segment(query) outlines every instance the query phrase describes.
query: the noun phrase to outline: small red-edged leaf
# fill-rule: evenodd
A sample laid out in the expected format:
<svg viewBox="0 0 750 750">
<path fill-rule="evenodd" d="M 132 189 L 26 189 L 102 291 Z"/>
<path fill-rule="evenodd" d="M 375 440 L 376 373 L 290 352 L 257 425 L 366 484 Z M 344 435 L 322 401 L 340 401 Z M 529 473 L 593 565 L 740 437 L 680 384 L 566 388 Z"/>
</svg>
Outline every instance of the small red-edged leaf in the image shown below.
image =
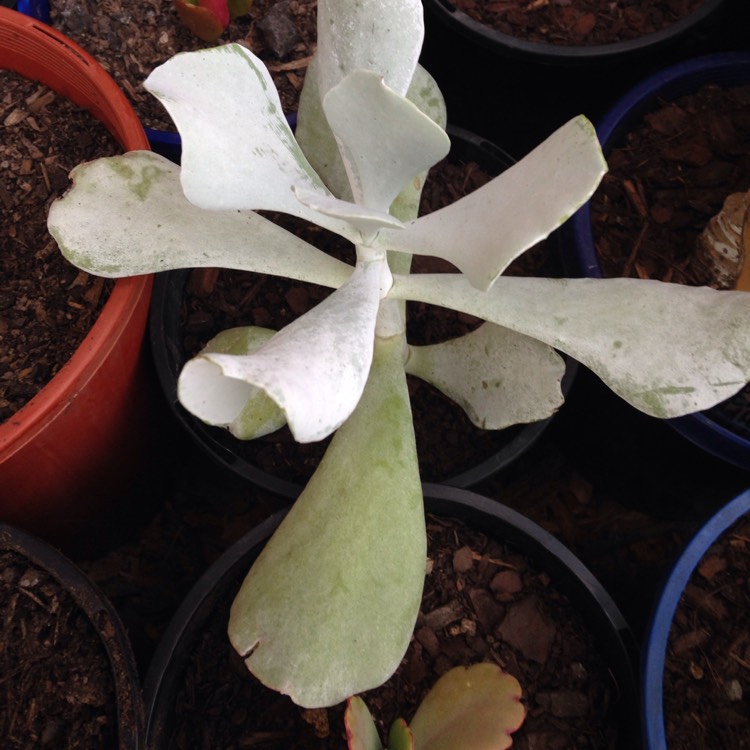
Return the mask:
<svg viewBox="0 0 750 750">
<path fill-rule="evenodd" d="M 229 25 L 230 19 L 230 13 L 227 0 L 199 0 L 198 5 L 210 11 L 222 25 L 224 29 Z"/>
<path fill-rule="evenodd" d="M 363 700 L 356 695 L 347 699 L 347 706 L 344 717 L 345 729 L 349 750 L 383 750 L 373 719 Z"/>
</svg>

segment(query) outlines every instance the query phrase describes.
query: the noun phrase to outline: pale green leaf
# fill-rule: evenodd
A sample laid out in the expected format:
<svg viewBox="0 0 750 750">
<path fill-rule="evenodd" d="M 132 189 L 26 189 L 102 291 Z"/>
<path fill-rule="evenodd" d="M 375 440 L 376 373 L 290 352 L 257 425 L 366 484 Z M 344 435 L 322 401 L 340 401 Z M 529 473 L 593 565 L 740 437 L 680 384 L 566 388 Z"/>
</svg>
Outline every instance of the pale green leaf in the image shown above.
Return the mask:
<svg viewBox="0 0 750 750">
<path fill-rule="evenodd" d="M 406 94 L 406 98 L 416 105 L 418 109 L 444 130 L 447 126 L 447 110 L 444 98 L 434 78 L 421 65 L 417 65 L 411 82 Z"/>
<path fill-rule="evenodd" d="M 251 354 L 241 355 L 203 351 L 184 365 L 178 380 L 178 397 L 183 406 L 201 420 L 211 425 L 228 426 L 244 415 L 248 400 L 255 398 L 259 388 L 281 409 L 296 440 L 305 443 L 323 439 L 339 427 L 351 414 L 360 398 L 370 369 L 377 312 L 382 292 L 382 276 L 388 265 L 383 261 L 358 265 L 348 281 L 319 304 L 277 333 Z"/>
<path fill-rule="evenodd" d="M 253 271 L 313 282 L 335 288 L 349 277 L 353 267 L 335 259 L 254 212 L 218 212 L 198 209 L 185 198 L 179 182 L 179 167 L 159 155 L 145 151 L 132 152 L 79 165 L 72 172 L 73 186 L 66 195 L 52 204 L 48 217 L 48 227 L 66 258 L 80 268 L 102 276 L 122 277 L 190 267 L 221 267 Z"/>
<path fill-rule="evenodd" d="M 307 158 L 328 188 L 336 197 L 346 200 L 352 200 L 351 188 L 338 147 L 323 110 L 315 72 L 318 57 L 315 54 L 308 68 L 300 98 L 295 136 Z M 418 64 L 406 97 L 444 130 L 446 125 L 446 111 L 444 99 L 433 78 Z M 419 207 L 419 198 L 425 175 L 421 174 L 413 183 L 408 184 L 391 210 L 393 214 L 403 220 L 415 218 Z"/>
<path fill-rule="evenodd" d="M 271 209 L 300 216 L 300 209 L 291 192 L 291 185 L 297 184 L 311 190 L 327 192 L 295 141 L 282 109 L 277 91 L 266 67 L 249 49 L 237 44 L 229 44 L 208 49 L 178 54 L 154 70 L 143 85 L 162 102 L 177 126 L 182 140 L 182 185 L 187 198 L 198 207 L 213 210 Z"/>
<path fill-rule="evenodd" d="M 450 142 L 444 130 L 403 96 L 386 87 L 380 74 L 364 71 L 354 71 L 328 92 L 323 102 L 323 107 L 330 125 L 337 139 L 356 202 L 381 211 L 388 211 L 392 202 L 410 180 L 425 171 L 448 153 Z"/>
<path fill-rule="evenodd" d="M 420 55 L 424 34 L 423 10 L 421 0 L 382 0 L 363 2 L 355 0 L 318 0 L 318 86 L 322 96 L 354 70 L 364 70 L 374 72 L 382 76 L 387 86 L 400 94 L 405 94 L 409 86 Z"/>
<path fill-rule="evenodd" d="M 348 699 L 344 719 L 348 745 L 348 750 L 383 750 L 376 726 L 364 701 L 359 696 L 354 696 Z"/>
<path fill-rule="evenodd" d="M 519 277 L 501 277 L 489 292 L 479 293 L 458 274 L 426 275 L 395 276 L 391 296 L 440 305 L 465 312 L 536 338 L 586 365 L 620 396 L 645 413 L 661 418 L 675 417 L 707 409 L 731 396 L 750 381 L 750 293 L 726 291 L 646 280 L 626 279 L 539 279 Z"/>
<path fill-rule="evenodd" d="M 352 194 L 345 168 L 337 144 L 324 113 L 317 83 L 318 77 L 316 73 L 318 57 L 316 53 L 308 66 L 298 106 L 295 136 L 305 155 L 332 194 L 343 200 L 352 201 Z"/>
<path fill-rule="evenodd" d="M 360 404 L 347 422 L 337 431 L 319 467 L 252 568 L 232 607 L 228 632 L 235 649 L 246 658 L 247 666 L 263 683 L 307 707 L 333 705 L 352 695 L 380 685 L 392 675 L 406 651 L 420 606 L 426 556 L 425 522 L 411 414 L 402 361 L 401 343 L 396 339 L 377 342 L 371 375 Z"/>
<path fill-rule="evenodd" d="M 397 232 L 384 230 L 378 239 L 391 249 L 414 254 L 437 256 L 450 261 L 480 290 L 488 289 L 513 260 L 557 228 L 590 197 L 607 168 L 592 124 L 581 115 L 561 127 L 527 156 L 487 184 L 448 206 L 416 220 Z"/>
<path fill-rule="evenodd" d="M 521 687 L 514 677 L 502 671 L 496 664 L 480 663 L 467 668 L 455 667 L 440 678 L 421 703 L 410 725 L 413 733 L 415 750 L 504 750 L 512 745 L 511 733 L 517 730 L 524 720 L 525 711 L 521 701 Z"/>
<path fill-rule="evenodd" d="M 220 418 L 217 423 L 227 427 L 235 437 L 245 440 L 253 439 L 275 432 L 287 423 L 283 412 L 273 400 L 260 388 L 254 388 L 248 393 L 244 383 L 230 380 L 221 383 L 222 389 L 236 389 L 244 404 L 238 415 L 234 406 L 229 408 L 224 418 Z M 252 326 L 233 328 L 224 330 L 208 342 L 200 354 L 219 353 L 244 356 L 255 352 L 275 335 L 275 330 Z M 222 397 L 227 405 L 232 404 L 233 399 L 225 392 Z"/>
<path fill-rule="evenodd" d="M 295 188 L 294 192 L 298 200 L 303 204 L 312 209 L 319 215 L 325 215 L 343 220 L 358 231 L 359 239 L 358 244 L 370 244 L 374 236 L 384 227 L 390 227 L 398 230 L 403 226 L 402 222 L 386 212 L 338 199 L 332 196 L 321 195 L 316 192 Z M 384 249 L 380 255 L 384 255 Z"/>
<path fill-rule="evenodd" d="M 411 85 L 406 96 L 411 101 L 426 115 L 445 131 L 447 122 L 447 112 L 444 99 L 435 81 L 423 67 L 417 66 Z M 405 222 L 418 216 L 421 196 L 423 187 L 427 178 L 427 169 L 411 179 L 404 187 L 391 206 L 390 212 Z M 410 254 L 403 259 L 404 254 L 391 253 L 391 267 L 394 272 L 407 273 L 410 265 Z M 394 256 L 401 256 L 398 260 L 394 260 Z"/>
<path fill-rule="evenodd" d="M 497 325 L 485 323 L 473 332 L 440 344 L 425 346 L 411 346 L 406 366 L 407 372 L 429 382 L 464 409 L 471 421 L 480 428 L 497 430 L 516 424 L 537 421 L 551 416 L 564 402 L 560 382 L 565 370 L 565 364 L 559 355 L 546 344 Z"/>
</svg>

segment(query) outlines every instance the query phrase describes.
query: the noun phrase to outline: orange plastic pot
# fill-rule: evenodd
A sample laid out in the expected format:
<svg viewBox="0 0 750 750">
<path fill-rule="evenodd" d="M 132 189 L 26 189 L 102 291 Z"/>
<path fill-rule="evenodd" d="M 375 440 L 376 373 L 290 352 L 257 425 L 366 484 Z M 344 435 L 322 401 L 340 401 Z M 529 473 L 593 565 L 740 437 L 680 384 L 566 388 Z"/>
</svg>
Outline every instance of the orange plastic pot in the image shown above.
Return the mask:
<svg viewBox="0 0 750 750">
<path fill-rule="evenodd" d="M 62 544 L 131 483 L 146 445 L 149 377 L 144 349 L 144 337 L 152 283 L 151 276 L 119 280 L 92 329 L 76 352 L 39 394 L 0 426 L 0 520 L 23 528 Z M 43 83 L 87 109 L 105 125 L 125 150 L 148 149 L 148 142 L 138 118 L 116 83 L 88 53 L 49 26 L 15 11 L 0 7 L 0 68 L 10 70 Z"/>
</svg>

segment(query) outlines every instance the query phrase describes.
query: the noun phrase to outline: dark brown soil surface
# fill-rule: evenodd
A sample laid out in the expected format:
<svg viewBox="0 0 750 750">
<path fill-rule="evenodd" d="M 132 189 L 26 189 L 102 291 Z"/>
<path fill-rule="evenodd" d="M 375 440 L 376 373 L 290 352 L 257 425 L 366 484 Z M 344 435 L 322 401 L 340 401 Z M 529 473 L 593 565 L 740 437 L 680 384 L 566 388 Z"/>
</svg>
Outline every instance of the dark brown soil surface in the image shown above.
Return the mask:
<svg viewBox="0 0 750 750">
<path fill-rule="evenodd" d="M 11 550 L 0 550 L 0 692 L 2 696 L 0 715 L 0 737 L 6 750 L 41 748 L 60 750 L 114 750 L 119 746 L 117 738 L 117 711 L 111 667 L 107 654 L 91 622 L 74 600 L 50 575 Z"/>
<path fill-rule="evenodd" d="M 666 738 L 670 750 L 702 750 L 715 747 L 735 750 L 750 747 L 750 693 L 747 688 L 750 669 L 750 632 L 746 626 L 750 619 L 750 518 L 746 516 L 737 522 L 714 543 L 704 556 L 688 584 L 676 611 L 669 639 L 664 678 L 664 711 Z"/>
<path fill-rule="evenodd" d="M 473 18 L 506 34 L 530 41 L 563 46 L 578 45 L 600 45 L 635 39 L 666 28 L 697 10 L 705 0 L 617 0 L 605 3 L 600 0 L 452 0 L 457 7 Z"/>
<path fill-rule="evenodd" d="M 750 86 L 746 85 L 726 89 L 708 84 L 695 93 L 666 104 L 645 116 L 644 121 L 625 136 L 624 142 L 607 155 L 609 170 L 591 201 L 592 224 L 596 249 L 604 275 L 649 278 L 690 285 L 715 284 L 706 273 L 701 254 L 696 251 L 696 239 L 712 217 L 719 213 L 728 194 L 750 190 Z M 724 404 L 709 411 L 712 417 L 735 432 L 746 437 L 750 436 L 750 389 L 746 388 Z"/>
<path fill-rule="evenodd" d="M 453 666 L 488 661 L 498 663 L 521 682 L 528 718 L 514 737 L 513 747 L 522 750 L 542 747 L 560 750 L 604 750 L 615 747 L 617 732 L 615 685 L 591 634 L 549 574 L 536 568 L 522 554 L 461 523 L 449 519 L 428 517 L 428 570 L 421 611 L 412 642 L 398 671 L 386 684 L 363 695 L 385 738 L 392 721 L 401 716 L 409 720 L 435 680 Z M 329 709 L 305 710 L 293 705 L 290 700 L 261 686 L 247 671 L 226 640 L 229 601 L 218 608 L 188 667 L 177 710 L 178 718 L 171 747 L 175 750 L 199 750 L 220 747 L 256 747 L 265 750 L 346 749 L 343 733 L 343 704 Z"/>
<path fill-rule="evenodd" d="M 609 170 L 592 199 L 591 208 L 597 253 L 605 276 L 616 277 L 655 278 L 663 281 L 699 285 L 709 282 L 697 261 L 696 238 L 711 218 L 719 212 L 728 194 L 750 190 L 750 85 L 726 89 L 708 84 L 695 94 L 682 97 L 646 115 L 643 121 L 626 135 L 625 141 L 607 154 Z"/>
<path fill-rule="evenodd" d="M 154 68 L 179 52 L 201 49 L 213 46 L 195 37 L 181 22 L 169 0 L 51 0 L 51 23 L 79 44 L 97 59 L 124 90 L 146 127 L 172 131 L 174 126 L 159 102 L 143 88 L 142 83 Z M 284 112 L 295 112 L 304 74 L 317 37 L 317 22 L 316 3 L 303 0 L 254 0 L 248 16 L 235 19 L 216 44 L 238 42 L 248 47 L 266 63 L 279 90 Z"/>
<path fill-rule="evenodd" d="M 119 147 L 104 126 L 69 101 L 37 83 L 6 71 L 0 71 L 0 202 L 4 216 L 0 229 L 0 422 L 10 417 L 41 389 L 69 358 L 89 331 L 108 295 L 113 283 L 78 270 L 62 257 L 46 226 L 48 206 L 68 188 L 68 172 L 81 161 L 116 153 Z"/>
</svg>

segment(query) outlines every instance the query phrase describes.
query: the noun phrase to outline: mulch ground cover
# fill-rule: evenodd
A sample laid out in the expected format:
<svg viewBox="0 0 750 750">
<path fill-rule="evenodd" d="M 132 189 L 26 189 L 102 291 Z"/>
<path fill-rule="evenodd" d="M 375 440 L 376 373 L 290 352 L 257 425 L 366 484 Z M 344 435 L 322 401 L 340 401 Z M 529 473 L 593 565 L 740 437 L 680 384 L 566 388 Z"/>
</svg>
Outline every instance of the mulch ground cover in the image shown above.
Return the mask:
<svg viewBox="0 0 750 750">
<path fill-rule="evenodd" d="M 119 147 L 107 130 L 87 112 L 45 87 L 8 71 L 0 71 L 0 202 L 4 216 L 0 229 L 0 421 L 7 419 L 32 398 L 65 363 L 88 333 L 112 287 L 113 282 L 86 274 L 65 260 L 47 229 L 47 212 L 52 201 L 63 194 L 69 185 L 68 173 L 80 162 L 117 153 Z"/>
</svg>

